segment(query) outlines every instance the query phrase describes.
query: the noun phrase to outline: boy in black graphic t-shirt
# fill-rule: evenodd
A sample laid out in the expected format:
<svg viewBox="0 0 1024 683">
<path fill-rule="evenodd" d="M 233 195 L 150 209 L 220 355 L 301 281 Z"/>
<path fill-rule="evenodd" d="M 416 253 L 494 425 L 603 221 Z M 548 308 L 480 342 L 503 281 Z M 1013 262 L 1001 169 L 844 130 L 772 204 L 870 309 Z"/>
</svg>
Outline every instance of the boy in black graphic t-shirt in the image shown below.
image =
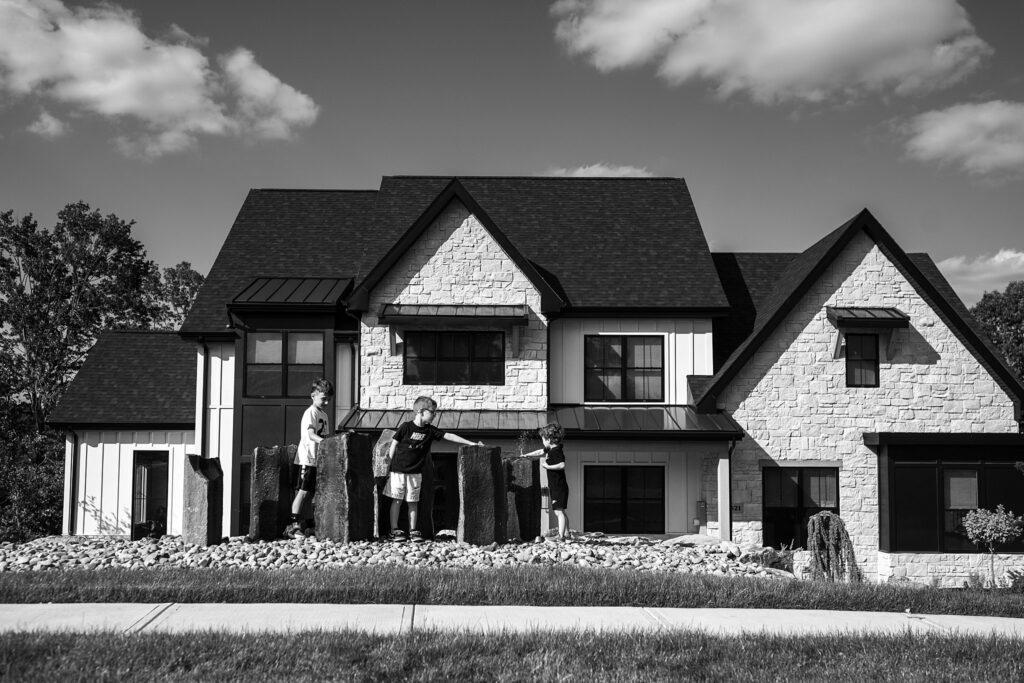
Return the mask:
<svg viewBox="0 0 1024 683">
<path fill-rule="evenodd" d="M 398 520 L 403 499 L 408 503 L 410 539 L 417 542 L 422 541 L 422 533 L 417 529 L 418 505 L 422 483 L 422 473 L 433 441 L 441 439 L 465 445 L 485 445 L 481 442 L 472 442 L 452 433 L 447 433 L 431 425 L 438 404 L 432 398 L 420 396 L 414 403 L 414 419 L 402 424 L 395 433 L 390 447 L 389 458 L 391 463 L 389 479 L 384 490 L 384 495 L 393 499 L 390 510 L 391 540 L 403 540 L 404 534 L 398 527 Z"/>
</svg>

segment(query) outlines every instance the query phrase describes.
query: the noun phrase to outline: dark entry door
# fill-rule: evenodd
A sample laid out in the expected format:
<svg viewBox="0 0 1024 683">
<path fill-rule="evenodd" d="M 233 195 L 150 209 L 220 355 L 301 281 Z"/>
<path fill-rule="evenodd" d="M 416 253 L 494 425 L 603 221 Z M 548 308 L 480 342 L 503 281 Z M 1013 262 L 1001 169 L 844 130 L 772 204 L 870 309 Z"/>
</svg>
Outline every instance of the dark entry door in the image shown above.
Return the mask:
<svg viewBox="0 0 1024 683">
<path fill-rule="evenodd" d="M 131 529 L 131 538 L 135 540 L 151 535 L 164 535 L 167 525 L 169 456 L 167 451 L 135 451 L 134 456 L 133 479 L 133 499 Z"/>
<path fill-rule="evenodd" d="M 665 530 L 665 469 L 660 466 L 620 466 L 586 465 L 584 469 L 583 514 L 585 531 L 600 531 L 606 533 L 628 533 L 663 534 Z"/>
</svg>

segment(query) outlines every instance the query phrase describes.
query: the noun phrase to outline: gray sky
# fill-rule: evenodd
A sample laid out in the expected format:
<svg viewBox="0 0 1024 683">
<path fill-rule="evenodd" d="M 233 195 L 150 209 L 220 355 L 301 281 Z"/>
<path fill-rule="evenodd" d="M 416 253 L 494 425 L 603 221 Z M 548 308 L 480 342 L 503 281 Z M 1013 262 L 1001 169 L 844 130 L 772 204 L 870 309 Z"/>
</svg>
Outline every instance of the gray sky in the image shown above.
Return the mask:
<svg viewBox="0 0 1024 683">
<path fill-rule="evenodd" d="M 713 251 L 800 251 L 867 206 L 906 250 L 931 252 L 966 302 L 1024 276 L 1024 80 L 1019 32 L 1024 25 L 1024 3 L 974 0 L 613 0 L 374 2 L 323 1 L 222 3 L 155 0 L 100 5 L 49 0 L 0 0 L 0 209 L 32 214 L 49 227 L 64 204 L 78 199 L 137 222 L 135 233 L 162 267 L 186 260 L 203 273 L 210 267 L 249 187 L 375 188 L 383 174 L 463 174 L 637 173 L 686 177 Z"/>
</svg>

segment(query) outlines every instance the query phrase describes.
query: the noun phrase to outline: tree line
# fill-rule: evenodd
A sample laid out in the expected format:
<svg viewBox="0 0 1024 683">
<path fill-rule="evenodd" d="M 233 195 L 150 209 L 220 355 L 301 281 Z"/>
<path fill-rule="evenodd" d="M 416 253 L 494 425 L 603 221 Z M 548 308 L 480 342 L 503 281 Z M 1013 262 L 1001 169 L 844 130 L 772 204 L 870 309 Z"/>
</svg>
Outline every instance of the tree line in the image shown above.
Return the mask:
<svg viewBox="0 0 1024 683">
<path fill-rule="evenodd" d="M 51 230 L 42 228 L 31 214 L 17 219 L 12 211 L 0 212 L 0 542 L 60 532 L 63 491 L 63 435 L 47 426 L 46 420 L 82 364 L 100 332 L 106 329 L 178 329 L 204 279 L 187 261 L 162 270 L 147 256 L 144 246 L 131 235 L 135 223 L 91 208 L 85 201 L 65 205 Z"/>
</svg>

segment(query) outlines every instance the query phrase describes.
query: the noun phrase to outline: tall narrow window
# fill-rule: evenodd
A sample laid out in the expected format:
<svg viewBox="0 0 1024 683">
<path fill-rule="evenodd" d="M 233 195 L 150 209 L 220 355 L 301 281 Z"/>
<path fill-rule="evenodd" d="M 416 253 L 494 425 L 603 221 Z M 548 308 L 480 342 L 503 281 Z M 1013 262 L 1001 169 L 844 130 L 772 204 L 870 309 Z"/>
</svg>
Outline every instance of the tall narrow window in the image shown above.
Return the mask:
<svg viewBox="0 0 1024 683">
<path fill-rule="evenodd" d="M 468 385 L 504 385 L 504 333 L 487 331 L 473 332 L 409 331 L 404 334 L 404 384 Z"/>
<path fill-rule="evenodd" d="M 969 539 L 963 526 L 963 521 L 967 513 L 978 508 L 978 469 L 943 469 L 943 499 L 944 503 L 943 518 L 944 549 L 948 552 L 971 552 L 977 549 Z"/>
<path fill-rule="evenodd" d="M 166 451 L 152 452 L 135 451 L 134 458 L 132 520 L 131 538 L 135 540 L 151 535 L 158 536 L 166 533 L 168 506 L 168 473 L 169 455 Z"/>
<path fill-rule="evenodd" d="M 589 402 L 655 402 L 664 400 L 664 336 L 622 335 L 587 335 L 584 339 L 584 399 Z"/>
<path fill-rule="evenodd" d="M 875 334 L 854 334 L 846 333 L 846 387 L 879 387 L 879 336 Z"/>
</svg>

